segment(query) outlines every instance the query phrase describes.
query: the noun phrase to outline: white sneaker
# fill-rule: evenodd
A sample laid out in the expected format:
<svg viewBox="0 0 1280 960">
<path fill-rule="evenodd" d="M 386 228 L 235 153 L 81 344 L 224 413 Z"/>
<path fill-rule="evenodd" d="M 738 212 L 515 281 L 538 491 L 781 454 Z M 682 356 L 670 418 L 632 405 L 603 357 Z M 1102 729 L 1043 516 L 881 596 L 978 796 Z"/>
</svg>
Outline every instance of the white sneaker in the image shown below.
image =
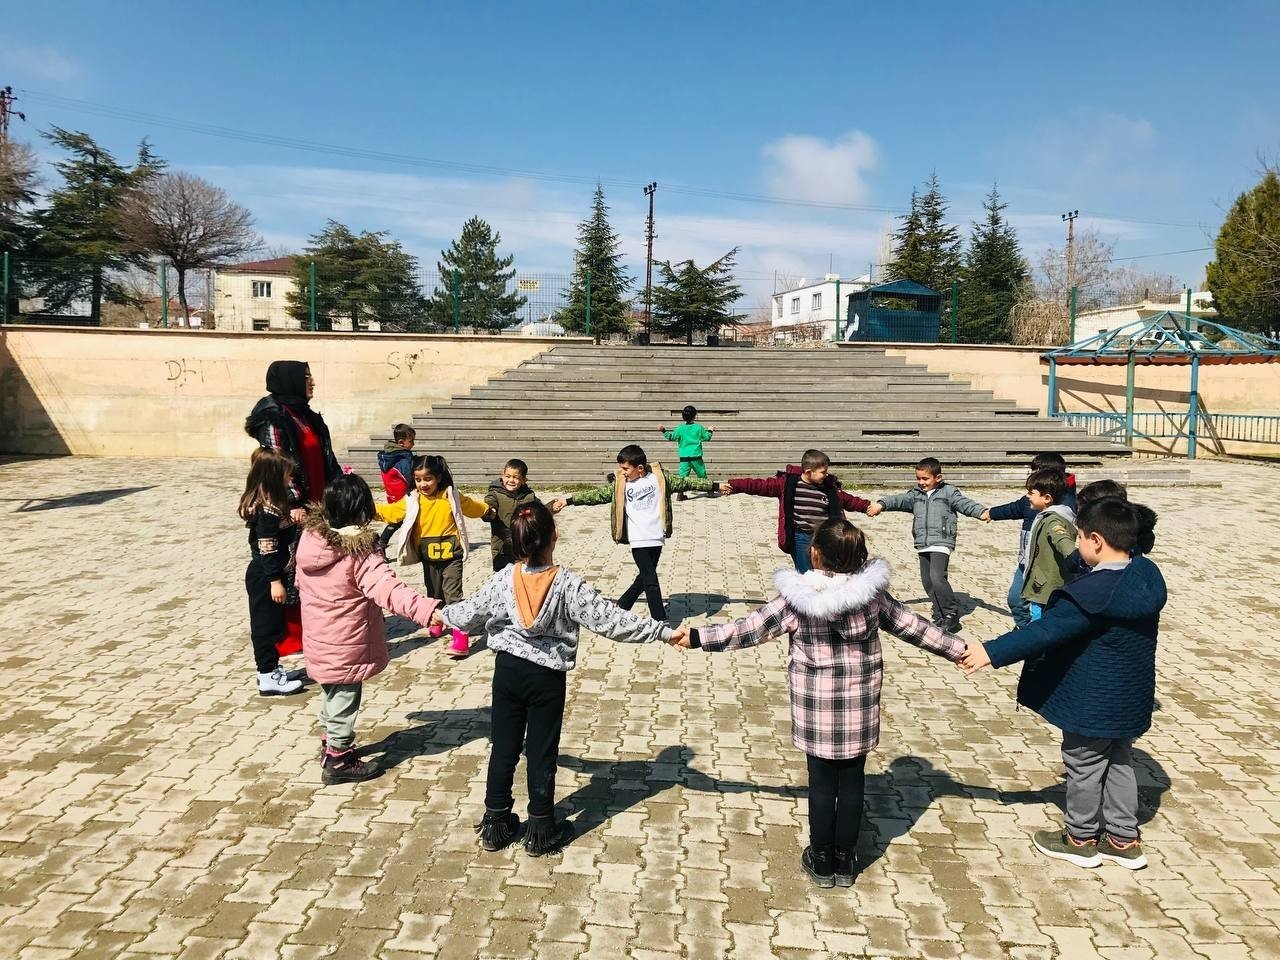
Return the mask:
<svg viewBox="0 0 1280 960">
<path fill-rule="evenodd" d="M 258 687 L 260 695 L 267 696 L 289 695 L 301 692 L 303 685 L 300 680 L 290 678 L 282 668 L 278 667 L 272 673 L 258 673 Z"/>
</svg>

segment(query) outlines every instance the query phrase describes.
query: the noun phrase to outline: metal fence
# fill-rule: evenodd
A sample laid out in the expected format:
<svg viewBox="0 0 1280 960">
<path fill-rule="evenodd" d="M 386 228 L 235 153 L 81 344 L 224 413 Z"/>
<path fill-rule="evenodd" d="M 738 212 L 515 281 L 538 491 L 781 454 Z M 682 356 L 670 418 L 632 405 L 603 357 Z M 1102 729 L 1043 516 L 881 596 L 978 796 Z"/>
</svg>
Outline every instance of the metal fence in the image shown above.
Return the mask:
<svg viewBox="0 0 1280 960">
<path fill-rule="evenodd" d="M 1219 443 L 1231 441 L 1264 444 L 1280 444 L 1280 414 L 1234 414 L 1210 413 L 1201 409 L 1193 422 L 1190 409 L 1177 411 L 1142 411 L 1132 413 L 1132 428 L 1127 424 L 1125 413 L 1105 411 L 1077 412 L 1059 412 L 1054 416 L 1069 426 L 1083 428 L 1091 435 L 1131 442 L 1133 437 L 1149 440 L 1169 440 L 1186 439 L 1194 433 Z"/>
</svg>

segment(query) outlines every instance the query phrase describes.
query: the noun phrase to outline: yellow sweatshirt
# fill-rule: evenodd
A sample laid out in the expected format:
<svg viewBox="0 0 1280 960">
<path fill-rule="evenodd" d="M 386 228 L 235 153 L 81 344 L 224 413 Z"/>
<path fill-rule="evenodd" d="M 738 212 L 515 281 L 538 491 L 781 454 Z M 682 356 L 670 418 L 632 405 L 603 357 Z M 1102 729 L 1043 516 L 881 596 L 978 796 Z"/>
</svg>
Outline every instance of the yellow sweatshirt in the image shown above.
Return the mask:
<svg viewBox="0 0 1280 960">
<path fill-rule="evenodd" d="M 410 495 L 418 497 L 417 533 L 415 539 L 456 536 L 460 534 L 446 492 L 440 491 L 428 497 L 416 492 Z M 375 503 L 378 518 L 389 524 L 402 522 L 405 518 L 408 504 L 408 496 L 392 504 Z M 489 509 L 485 503 L 460 493 L 460 499 L 464 516 L 472 518 L 482 517 Z"/>
</svg>

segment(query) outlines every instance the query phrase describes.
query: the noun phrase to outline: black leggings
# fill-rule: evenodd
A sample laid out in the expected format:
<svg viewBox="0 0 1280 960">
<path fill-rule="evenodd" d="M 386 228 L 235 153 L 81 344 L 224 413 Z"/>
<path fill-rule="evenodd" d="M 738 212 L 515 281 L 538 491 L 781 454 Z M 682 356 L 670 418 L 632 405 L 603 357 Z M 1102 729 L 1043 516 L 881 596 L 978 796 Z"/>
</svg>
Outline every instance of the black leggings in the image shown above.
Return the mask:
<svg viewBox="0 0 1280 960">
<path fill-rule="evenodd" d="M 556 767 L 566 694 L 566 672 L 544 667 L 500 650 L 496 655 L 492 684 L 491 733 L 492 746 L 488 769 L 485 803 L 488 810 L 507 810 L 513 806 L 512 789 L 515 771 L 522 749 L 526 756 L 527 768 L 528 812 L 530 816 L 550 816 L 553 812 Z"/>
<path fill-rule="evenodd" d="M 629 611 L 643 592 L 647 599 L 650 616 L 656 620 L 666 620 L 666 614 L 657 572 L 657 567 L 663 547 L 632 547 L 633 558 L 638 570 L 636 578 L 618 600 L 618 606 Z"/>
<path fill-rule="evenodd" d="M 810 843 L 813 848 L 838 847 L 849 852 L 856 851 L 864 806 L 865 755 L 849 759 L 831 760 L 807 755 L 809 782 L 808 800 L 810 829 Z"/>
<path fill-rule="evenodd" d="M 261 563 L 254 557 L 247 566 L 245 577 L 245 583 L 248 599 L 251 637 L 257 672 L 261 674 L 270 674 L 280 665 L 277 644 L 286 633 L 285 606 L 273 601 L 270 594 L 271 584 Z"/>
</svg>

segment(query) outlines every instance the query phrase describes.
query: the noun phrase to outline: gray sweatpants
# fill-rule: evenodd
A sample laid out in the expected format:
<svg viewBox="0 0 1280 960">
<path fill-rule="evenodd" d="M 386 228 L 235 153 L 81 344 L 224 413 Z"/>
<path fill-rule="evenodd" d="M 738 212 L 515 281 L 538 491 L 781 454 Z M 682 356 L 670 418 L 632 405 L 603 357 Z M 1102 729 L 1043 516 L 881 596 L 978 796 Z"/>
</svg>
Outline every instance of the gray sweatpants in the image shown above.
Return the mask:
<svg viewBox="0 0 1280 960">
<path fill-rule="evenodd" d="M 321 724 L 325 730 L 328 748 L 335 751 L 345 750 L 351 747 L 354 741 L 354 727 L 356 716 L 362 699 L 362 683 L 352 683 L 350 684 L 321 684 L 322 694 L 319 713 Z"/>
<path fill-rule="evenodd" d="M 949 554 L 938 552 L 920 552 L 918 555 L 922 585 L 932 605 L 933 619 L 937 621 L 943 617 L 956 617 L 958 613 L 958 604 L 948 579 Z"/>
<path fill-rule="evenodd" d="M 1115 839 L 1124 841 L 1138 839 L 1138 791 L 1131 753 L 1132 740 L 1090 738 L 1063 731 L 1062 755 L 1066 770 L 1066 791 L 1065 824 L 1068 832 L 1077 839 L 1097 838 L 1104 831 Z"/>
</svg>

